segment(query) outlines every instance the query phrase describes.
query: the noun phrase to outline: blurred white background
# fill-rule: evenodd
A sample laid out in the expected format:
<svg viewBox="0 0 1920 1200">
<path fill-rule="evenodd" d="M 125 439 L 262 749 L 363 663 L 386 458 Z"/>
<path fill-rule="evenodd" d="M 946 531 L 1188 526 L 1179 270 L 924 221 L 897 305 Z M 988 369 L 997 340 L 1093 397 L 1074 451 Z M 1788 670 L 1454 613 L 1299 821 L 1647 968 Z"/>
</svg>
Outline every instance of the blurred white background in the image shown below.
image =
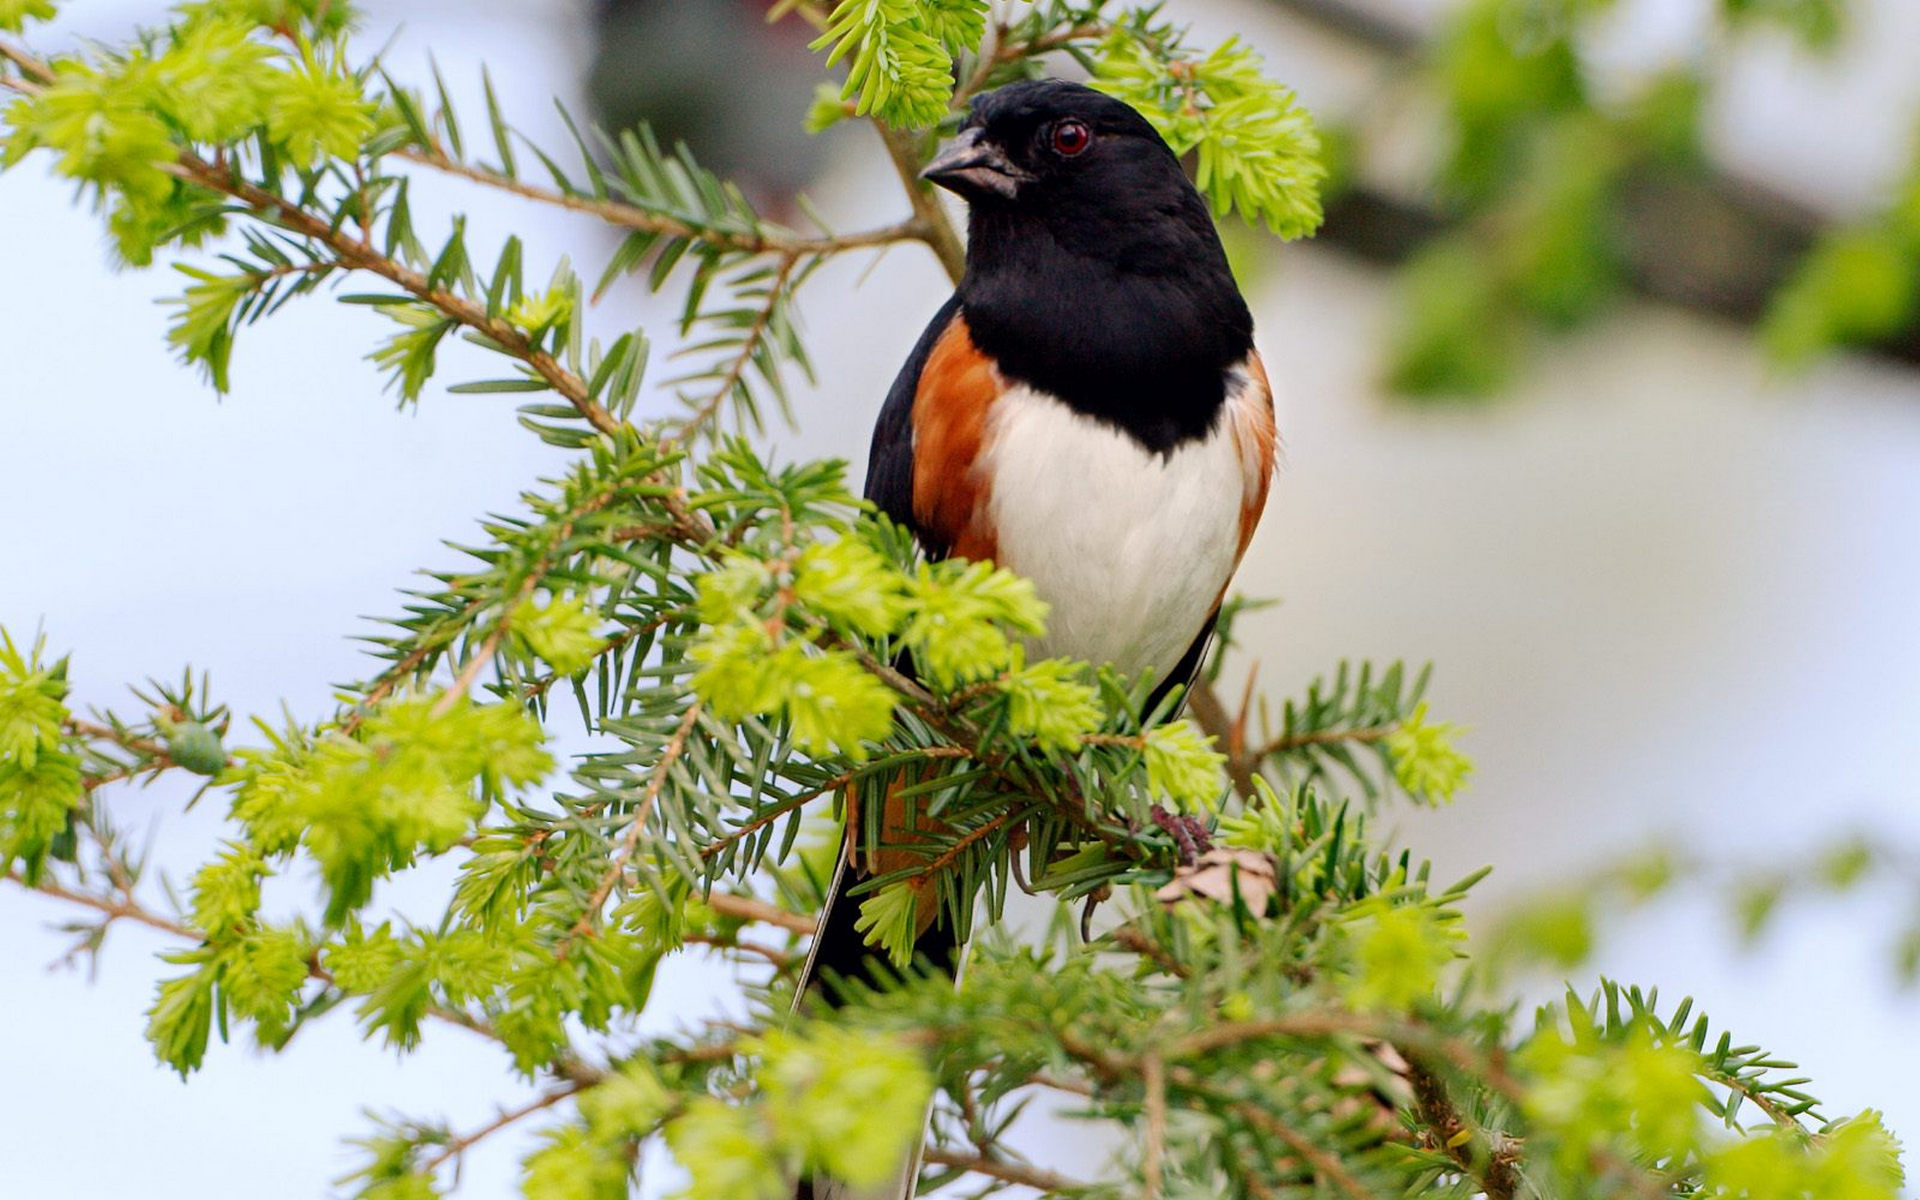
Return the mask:
<svg viewBox="0 0 1920 1200">
<path fill-rule="evenodd" d="M 1310 244 L 1273 255 L 1251 286 L 1261 345 L 1280 387 L 1289 461 L 1239 586 L 1285 600 L 1242 628 L 1267 693 L 1285 697 L 1344 657 L 1436 661 L 1435 714 L 1471 725 L 1476 785 L 1451 811 L 1382 816 L 1445 879 L 1494 862 L 1475 906 L 1482 912 L 1674 831 L 1741 862 L 1784 864 L 1855 828 L 1920 848 L 1920 374 L 1852 360 L 1779 381 L 1742 332 L 1664 309 L 1627 306 L 1580 339 L 1544 349 L 1514 391 L 1491 407 L 1418 411 L 1388 403 L 1376 385 L 1389 290 L 1383 277 Z M 325 713 L 334 683 L 366 675 L 363 614 L 393 612 L 414 568 L 454 561 L 444 547 L 561 460 L 513 424 L 509 403 L 434 395 L 400 415 L 359 353 L 379 331 L 376 315 L 310 298 L 242 339 L 225 403 L 172 361 L 163 342 L 170 272 L 112 272 L 97 227 L 35 160 L 0 177 L 0 450 L 0 623 L 69 651 L 80 704 L 124 703 L 122 684 L 195 664 L 240 714 Z M 441 1030 L 407 1061 L 362 1042 L 342 1014 L 320 1023 L 278 1058 L 217 1044 L 190 1087 L 156 1065 L 140 1034 L 165 939 L 116 927 L 94 978 L 62 966 L 61 908 L 7 888 L 0 901 L 0 1152 L 11 1195 L 53 1198 L 327 1196 L 355 1159 L 343 1140 L 372 1128 L 361 1107 L 475 1126 L 513 1096 L 496 1048 Z M 1913 896 L 1890 891 L 1795 911 L 1754 953 L 1735 953 L 1724 906 L 1705 897 L 1655 908 L 1610 936 L 1592 969 L 1696 998 L 1719 1024 L 1800 1061 L 1835 1115 L 1882 1106 L 1894 1131 L 1920 1138 L 1920 998 L 1892 987 L 1890 941 Z M 1919 98 L 1920 5 L 1866 2 L 1837 58 L 1816 64 L 1762 38 L 1740 56 L 1713 118 L 1716 152 L 1749 173 L 1840 212 L 1871 205 L 1904 159 Z M 839 260 L 811 285 L 805 313 L 821 384 L 798 402 L 804 433 L 778 436 L 783 455 L 860 458 L 885 385 L 946 286 L 928 255 L 904 248 L 879 261 Z M 549 96 L 575 97 L 592 47 L 584 4 L 372 4 L 366 45 L 388 40 L 396 76 L 422 80 L 429 49 L 456 83 L 489 62 L 510 114 L 538 139 L 553 133 Z M 1312 38 L 1278 35 L 1279 18 L 1258 3 L 1171 3 L 1210 40 L 1243 30 L 1313 107 L 1336 107 L 1369 83 L 1367 69 Z M 436 188 L 440 204 L 472 213 L 476 245 L 517 230 L 533 264 L 606 252 L 591 225 L 477 193 Z M 873 146 L 845 137 L 813 195 L 846 228 L 900 216 L 898 188 Z M 183 817 L 165 786 L 114 798 L 122 822 L 151 830 L 159 861 L 187 864 L 218 834 L 214 803 Z M 1684 51 L 1701 26 L 1697 2 L 1624 2 L 1610 45 L 1623 59 Z M 158 4 L 75 0 L 42 48 L 156 19 Z M 528 1128 L 470 1155 L 462 1196 L 513 1195 Z M 668 981 L 667 1025 L 724 1004 L 720 970 L 691 963 Z M 635 283 L 602 305 L 606 327 L 630 325 L 649 311 Z"/>
</svg>

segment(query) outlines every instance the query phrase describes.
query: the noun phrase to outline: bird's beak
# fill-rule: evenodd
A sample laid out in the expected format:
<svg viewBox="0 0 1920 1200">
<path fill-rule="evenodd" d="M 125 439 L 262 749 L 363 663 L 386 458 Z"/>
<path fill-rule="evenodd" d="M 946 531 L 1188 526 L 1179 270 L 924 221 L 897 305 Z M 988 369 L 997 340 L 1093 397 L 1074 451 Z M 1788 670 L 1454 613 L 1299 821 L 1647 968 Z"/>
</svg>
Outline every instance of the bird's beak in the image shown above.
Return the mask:
<svg viewBox="0 0 1920 1200">
<path fill-rule="evenodd" d="M 1013 164 L 999 145 L 985 139 L 983 130 L 977 127 L 965 130 L 921 172 L 921 177 L 963 196 L 971 196 L 984 193 L 1011 200 L 1021 183 L 1033 179 L 1032 175 Z"/>
</svg>

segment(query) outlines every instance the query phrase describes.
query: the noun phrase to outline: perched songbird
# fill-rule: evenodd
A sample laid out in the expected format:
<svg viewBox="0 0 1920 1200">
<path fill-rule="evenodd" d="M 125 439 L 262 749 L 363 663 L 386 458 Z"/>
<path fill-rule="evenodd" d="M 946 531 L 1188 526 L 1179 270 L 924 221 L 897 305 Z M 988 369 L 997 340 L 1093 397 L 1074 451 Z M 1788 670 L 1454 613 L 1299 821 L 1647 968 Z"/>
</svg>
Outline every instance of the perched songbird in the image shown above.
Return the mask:
<svg viewBox="0 0 1920 1200">
<path fill-rule="evenodd" d="M 970 204 L 965 277 L 911 352 L 885 403 L 873 439 L 865 494 L 888 516 L 911 529 L 928 556 L 988 560 L 1028 578 L 1051 608 L 1046 631 L 1029 656 L 1080 658 L 1158 681 L 1153 703 L 1192 678 L 1211 634 L 1223 596 L 1262 512 L 1274 466 L 1276 437 L 1268 380 L 1253 343 L 1251 314 L 1236 287 L 1210 215 L 1174 153 L 1144 118 L 1125 103 L 1071 82 L 1044 80 L 1012 84 L 976 99 L 958 137 L 922 174 Z M 874 862 L 860 861 L 852 835 L 806 970 L 808 986 L 825 974 L 874 980 L 873 961 L 854 925 L 859 903 L 844 896 L 860 879 L 892 869 L 884 843 Z M 953 963 L 954 939 L 929 913 L 915 950 L 936 965 Z M 911 802 L 889 801 L 886 827 L 911 827 Z M 823 1182 L 800 1184 L 801 1198 L 844 1194 Z"/>
</svg>

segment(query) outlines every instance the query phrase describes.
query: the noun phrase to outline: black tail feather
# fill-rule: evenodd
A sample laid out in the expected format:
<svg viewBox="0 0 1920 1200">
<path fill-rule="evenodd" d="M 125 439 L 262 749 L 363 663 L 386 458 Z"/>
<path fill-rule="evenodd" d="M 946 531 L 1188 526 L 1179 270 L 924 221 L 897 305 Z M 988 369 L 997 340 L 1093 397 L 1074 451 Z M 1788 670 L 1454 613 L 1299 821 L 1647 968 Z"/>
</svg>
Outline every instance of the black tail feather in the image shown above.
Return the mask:
<svg viewBox="0 0 1920 1200">
<path fill-rule="evenodd" d="M 848 989 L 884 989 L 895 985 L 904 972 L 893 966 L 885 950 L 867 945 L 857 925 L 862 897 L 847 894 L 870 875 L 846 859 L 845 853 L 827 892 L 818 931 L 796 991 L 795 1012 L 813 1004 L 839 1008 Z M 919 972 L 957 978 L 960 946 L 949 924 L 935 918 L 915 941 L 913 965 L 904 973 Z M 839 1185 L 804 1176 L 796 1183 L 795 1200 L 834 1200 L 847 1194 Z M 903 1176 L 903 1188 L 910 1189 L 917 1169 L 917 1154 Z M 903 1200 L 912 1193 L 906 1190 L 887 1200 Z"/>
</svg>

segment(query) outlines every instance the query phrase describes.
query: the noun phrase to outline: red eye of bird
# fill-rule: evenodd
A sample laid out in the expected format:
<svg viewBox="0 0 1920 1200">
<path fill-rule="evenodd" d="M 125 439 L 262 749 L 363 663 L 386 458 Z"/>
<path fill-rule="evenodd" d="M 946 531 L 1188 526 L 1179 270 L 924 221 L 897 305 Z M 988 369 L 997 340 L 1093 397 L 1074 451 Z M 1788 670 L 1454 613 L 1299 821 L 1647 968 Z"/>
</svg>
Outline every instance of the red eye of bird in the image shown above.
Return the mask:
<svg viewBox="0 0 1920 1200">
<path fill-rule="evenodd" d="M 1052 134 L 1052 144 L 1055 151 L 1063 156 L 1070 157 L 1078 155 L 1087 149 L 1092 139 L 1092 132 L 1085 123 L 1074 119 L 1065 119 L 1055 125 Z"/>
</svg>

